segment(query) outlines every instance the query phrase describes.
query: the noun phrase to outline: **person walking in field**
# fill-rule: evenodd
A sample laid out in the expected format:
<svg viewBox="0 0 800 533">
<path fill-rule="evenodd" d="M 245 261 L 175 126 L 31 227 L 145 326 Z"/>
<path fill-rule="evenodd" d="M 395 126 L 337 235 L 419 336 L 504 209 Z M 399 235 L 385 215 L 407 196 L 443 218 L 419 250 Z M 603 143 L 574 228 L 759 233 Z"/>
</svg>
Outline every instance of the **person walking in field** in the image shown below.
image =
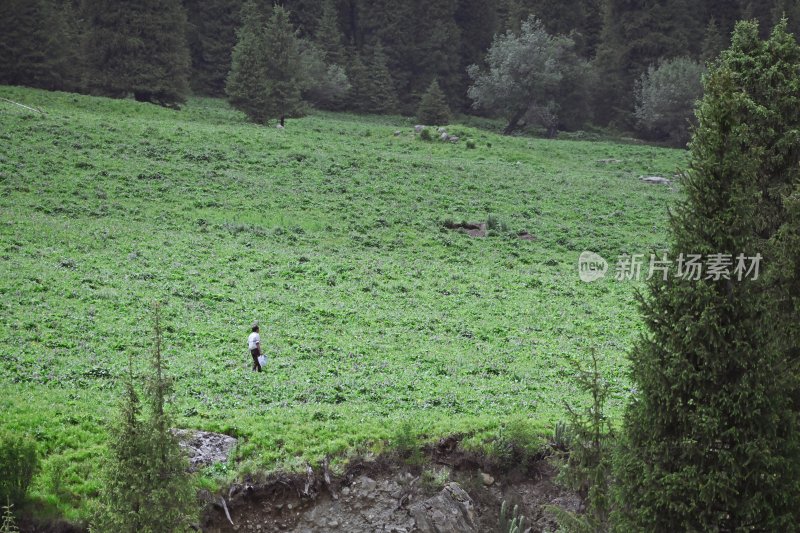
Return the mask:
<svg viewBox="0 0 800 533">
<path fill-rule="evenodd" d="M 258 358 L 261 354 L 260 343 L 259 327 L 256 322 L 252 327 L 252 331 L 248 338 L 248 345 L 253 361 L 252 371 L 262 372 L 262 368 Z"/>
</svg>

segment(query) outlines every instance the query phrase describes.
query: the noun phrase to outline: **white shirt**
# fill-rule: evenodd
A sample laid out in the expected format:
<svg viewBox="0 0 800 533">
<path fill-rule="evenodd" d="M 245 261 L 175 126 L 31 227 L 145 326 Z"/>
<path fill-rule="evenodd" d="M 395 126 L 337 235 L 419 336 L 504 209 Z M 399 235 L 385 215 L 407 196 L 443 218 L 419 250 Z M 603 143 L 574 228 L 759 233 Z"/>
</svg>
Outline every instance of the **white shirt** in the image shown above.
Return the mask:
<svg viewBox="0 0 800 533">
<path fill-rule="evenodd" d="M 248 345 L 250 350 L 256 349 L 260 343 L 260 337 L 259 333 L 255 332 L 253 332 L 249 335 L 248 340 Z"/>
</svg>

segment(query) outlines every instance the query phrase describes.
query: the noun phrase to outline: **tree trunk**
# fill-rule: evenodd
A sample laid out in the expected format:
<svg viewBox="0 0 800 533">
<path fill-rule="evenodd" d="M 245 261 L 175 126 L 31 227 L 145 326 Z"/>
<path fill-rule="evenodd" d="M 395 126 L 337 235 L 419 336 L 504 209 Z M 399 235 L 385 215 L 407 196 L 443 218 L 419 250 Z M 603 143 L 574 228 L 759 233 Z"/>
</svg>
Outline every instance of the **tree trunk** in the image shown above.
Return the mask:
<svg viewBox="0 0 800 533">
<path fill-rule="evenodd" d="M 503 135 L 509 135 L 515 131 L 519 127 L 519 122 L 526 113 L 527 109 L 521 109 L 516 112 L 512 117 L 508 124 L 503 131 Z"/>
</svg>

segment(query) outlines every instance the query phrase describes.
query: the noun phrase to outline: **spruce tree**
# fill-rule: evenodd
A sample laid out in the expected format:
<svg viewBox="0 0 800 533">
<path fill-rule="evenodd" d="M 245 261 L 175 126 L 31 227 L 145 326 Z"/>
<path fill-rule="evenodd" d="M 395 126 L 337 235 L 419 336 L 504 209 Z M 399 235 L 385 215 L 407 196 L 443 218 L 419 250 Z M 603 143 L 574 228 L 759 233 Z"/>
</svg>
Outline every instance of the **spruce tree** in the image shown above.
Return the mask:
<svg viewBox="0 0 800 533">
<path fill-rule="evenodd" d="M 243 0 L 186 0 L 189 26 L 187 35 L 191 58 L 191 72 L 190 81 L 192 89 L 197 93 L 212 96 L 224 96 L 226 78 L 231 66 L 231 55 L 236 42 L 236 30 L 239 26 L 239 18 Z"/>
<path fill-rule="evenodd" d="M 87 21 L 88 29 L 84 42 L 84 52 L 87 62 L 86 86 L 93 92 L 109 96 L 122 97 L 132 92 L 136 99 L 169 107 L 175 107 L 184 100 L 188 91 L 189 54 L 186 38 L 186 14 L 180 0 L 136 0 L 122 3 L 111 0 L 83 0 L 83 14 Z"/>
<path fill-rule="evenodd" d="M 226 82 L 226 93 L 232 106 L 245 113 L 250 120 L 257 123 L 266 123 L 271 115 L 269 107 L 267 68 L 265 61 L 267 53 L 265 36 L 264 21 L 262 14 L 253 0 L 248 0 L 243 6 L 240 17 L 241 25 L 237 33 L 237 42 L 232 54 L 231 69 Z"/>
<path fill-rule="evenodd" d="M 466 81 L 461 67 L 459 51 L 461 47 L 462 36 L 455 20 L 458 4 L 458 0 L 439 0 L 435 2 L 421 1 L 416 4 L 415 19 L 419 22 L 414 26 L 415 44 L 412 51 L 413 62 L 411 86 L 398 94 L 408 95 L 408 98 L 401 98 L 401 102 L 409 106 L 412 113 L 418 98 L 428 89 L 429 80 L 435 77 L 448 100 L 459 107 L 465 104 Z"/>
<path fill-rule="evenodd" d="M 797 245 L 798 185 L 800 181 L 800 47 L 782 22 L 766 42 L 760 40 L 757 23 L 738 23 L 730 46 L 705 79 L 705 96 L 698 112 L 699 125 L 690 146 L 690 168 L 684 180 L 686 199 L 671 218 L 672 242 L 669 258 L 675 261 L 690 254 L 703 254 L 707 267 L 716 253 L 722 276 L 705 270 L 697 281 L 674 271 L 665 281 L 659 273 L 650 280 L 648 297 L 641 302 L 648 333 L 631 352 L 633 381 L 637 390 L 625 414 L 623 444 L 615 467 L 620 489 L 617 522 L 620 531 L 794 531 L 800 521 L 800 400 L 798 380 L 798 318 L 800 250 Z M 760 254 L 760 273 L 756 279 L 754 267 Z"/>
<path fill-rule="evenodd" d="M 267 97 L 268 107 L 267 112 L 271 118 L 277 118 L 282 116 L 293 117 L 301 116 L 305 112 L 305 107 L 301 97 L 302 79 L 302 67 L 299 51 L 299 45 L 296 33 L 290 21 L 289 13 L 280 6 L 275 6 L 265 29 L 265 47 L 266 51 L 265 64 L 267 79 Z"/>
<path fill-rule="evenodd" d="M 351 86 L 346 98 L 347 109 L 358 112 L 369 112 L 369 105 L 370 83 L 368 71 L 364 61 L 359 53 L 355 50 L 351 50 L 351 56 L 347 70 L 347 76 Z"/>
<path fill-rule="evenodd" d="M 111 428 L 108 460 L 105 470 L 104 490 L 101 496 L 101 505 L 93 521 L 97 531 L 113 531 L 123 533 L 188 531 L 196 511 L 194 490 L 187 469 L 188 463 L 175 436 L 170 431 L 170 415 L 164 410 L 171 388 L 170 381 L 164 374 L 162 329 L 159 305 L 154 307 L 154 346 L 150 364 L 150 374 L 145 381 L 146 418 L 142 413 L 142 402 L 136 388 L 132 361 L 129 359 L 129 369 L 120 403 L 118 418 Z"/>
<path fill-rule="evenodd" d="M 345 66 L 347 62 L 346 52 L 343 43 L 342 33 L 339 28 L 337 14 L 333 0 L 324 0 L 322 6 L 318 28 L 314 40 L 317 45 L 323 52 L 325 61 L 328 65 L 334 65 Z"/>
<path fill-rule="evenodd" d="M 599 75 L 595 106 L 597 122 L 604 125 L 614 122 L 619 126 L 631 126 L 633 122 L 633 93 L 635 82 L 650 65 L 662 60 L 687 55 L 694 57 L 698 54 L 703 32 L 702 24 L 693 13 L 693 6 L 691 0 L 665 0 L 657 2 L 631 2 L 627 0 L 606 0 L 604 4 L 602 34 L 595 63 Z"/>
<path fill-rule="evenodd" d="M 29 86 L 53 90 L 76 90 L 81 65 L 72 63 L 78 57 L 75 36 L 71 33 L 77 23 L 70 6 L 59 7 L 51 0 L 4 0 L 0 5 L 0 83 L 5 84 Z"/>
<path fill-rule="evenodd" d="M 715 60 L 726 47 L 725 45 L 725 41 L 714 18 L 712 18 L 707 25 L 706 31 L 702 46 L 701 55 L 701 59 L 706 62 Z"/>
<path fill-rule="evenodd" d="M 368 112 L 378 114 L 388 114 L 396 112 L 398 108 L 398 101 L 397 96 L 389 70 L 387 66 L 387 59 L 382 46 L 379 42 L 373 49 L 367 69 L 368 91 L 366 109 Z"/>
<path fill-rule="evenodd" d="M 421 100 L 417 112 L 417 119 L 420 124 L 437 125 L 444 125 L 448 124 L 451 114 L 444 94 L 439 86 L 437 80 L 433 80 Z"/>
</svg>

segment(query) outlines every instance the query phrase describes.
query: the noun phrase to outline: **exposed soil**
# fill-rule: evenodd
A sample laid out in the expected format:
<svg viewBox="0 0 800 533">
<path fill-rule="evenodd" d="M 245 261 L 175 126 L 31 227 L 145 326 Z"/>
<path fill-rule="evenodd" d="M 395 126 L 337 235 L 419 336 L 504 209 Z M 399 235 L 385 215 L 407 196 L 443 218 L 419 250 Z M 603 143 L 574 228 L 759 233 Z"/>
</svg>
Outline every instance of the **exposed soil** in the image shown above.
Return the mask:
<svg viewBox="0 0 800 533">
<path fill-rule="evenodd" d="M 557 527 L 553 517 L 544 507 L 554 505 L 573 511 L 581 509 L 581 499 L 553 483 L 555 468 L 544 458 L 532 461 L 529 467 L 517 466 L 509 472 L 491 464 L 485 458 L 461 451 L 456 438 L 449 438 L 426 450 L 426 467 L 411 465 L 400 459 L 379 458 L 371 461 L 353 462 L 342 477 L 332 476 L 325 467 L 316 472 L 309 468 L 305 475 L 275 475 L 263 483 L 245 483 L 232 486 L 225 496 L 204 495 L 209 504 L 203 519 L 202 530 L 210 533 L 287 531 L 300 533 L 325 532 L 372 533 L 378 531 L 405 533 L 492 532 L 497 530 L 500 506 L 505 499 L 510 505 L 518 505 L 532 531 L 555 531 Z M 226 508 L 233 524 L 227 519 Z"/>
<path fill-rule="evenodd" d="M 444 223 L 444 227 L 448 229 L 464 233 L 471 237 L 480 238 L 486 237 L 488 233 L 488 228 L 486 223 L 482 222 L 461 222 L 459 223 L 448 221 Z M 520 231 L 517 235 L 518 238 L 522 240 L 536 240 L 535 236 L 527 231 Z"/>
<path fill-rule="evenodd" d="M 480 237 L 478 238 L 486 237 L 487 231 L 487 223 L 473 223 L 469 222 L 453 223 L 448 223 L 444 223 L 446 228 L 465 233 L 471 237 Z"/>
</svg>

